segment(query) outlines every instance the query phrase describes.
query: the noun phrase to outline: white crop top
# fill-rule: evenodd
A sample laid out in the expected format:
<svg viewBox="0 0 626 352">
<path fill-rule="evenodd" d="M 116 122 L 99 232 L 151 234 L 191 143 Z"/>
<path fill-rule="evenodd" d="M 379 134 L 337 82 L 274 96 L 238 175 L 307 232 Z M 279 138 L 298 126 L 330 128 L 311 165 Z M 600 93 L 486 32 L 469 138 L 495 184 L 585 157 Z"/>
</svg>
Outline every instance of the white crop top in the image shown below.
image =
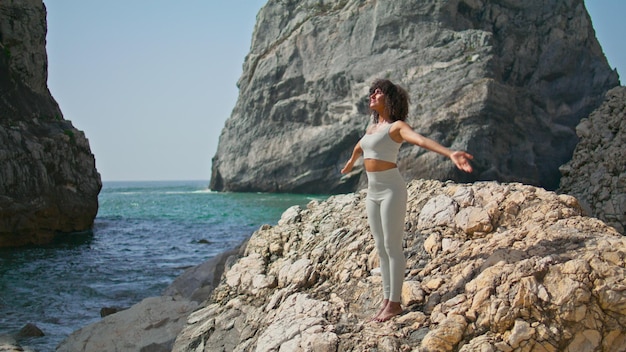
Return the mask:
<svg viewBox="0 0 626 352">
<path fill-rule="evenodd" d="M 402 143 L 399 143 L 393 140 L 389 134 L 392 124 L 389 124 L 388 126 L 380 130 L 370 134 L 365 134 L 360 141 L 363 152 L 363 157 L 366 159 L 374 159 L 396 163 L 398 155 L 399 149 Z"/>
</svg>

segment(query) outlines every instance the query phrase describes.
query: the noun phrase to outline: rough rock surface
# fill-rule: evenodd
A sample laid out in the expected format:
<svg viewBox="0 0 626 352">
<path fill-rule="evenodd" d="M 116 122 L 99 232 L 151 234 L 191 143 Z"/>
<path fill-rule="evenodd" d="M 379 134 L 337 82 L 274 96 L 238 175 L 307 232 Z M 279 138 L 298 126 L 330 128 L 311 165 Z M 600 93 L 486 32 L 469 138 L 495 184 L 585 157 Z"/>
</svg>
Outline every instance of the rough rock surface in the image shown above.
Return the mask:
<svg viewBox="0 0 626 352">
<path fill-rule="evenodd" d="M 604 103 L 587 118 L 583 119 L 576 129 L 577 134 L 580 140 L 574 152 L 572 160 L 560 168 L 563 175 L 559 191 L 575 196 L 589 213 L 613 226 L 621 233 L 625 235 L 626 223 L 626 87 L 617 87 L 608 92 Z"/>
<path fill-rule="evenodd" d="M 90 230 L 98 208 L 97 196 L 101 188 L 100 176 L 95 167 L 95 161 L 84 133 L 74 128 L 70 121 L 64 120 L 58 105 L 47 88 L 47 57 L 45 49 L 46 23 L 46 10 L 41 0 L 2 0 L 0 4 L 0 247 L 47 243 L 59 234 Z"/>
<path fill-rule="evenodd" d="M 304 209 L 293 207 L 286 211 L 276 226 L 264 226 L 252 235 L 242 257 L 225 272 L 211 299 L 189 316 L 186 326 L 178 336 L 172 351 L 534 351 L 626 351 L 626 238 L 598 219 L 583 216 L 576 198 L 517 183 L 480 182 L 473 184 L 442 183 L 438 181 L 413 181 L 408 185 L 409 195 L 406 226 L 405 251 L 408 261 L 402 297 L 405 313 L 385 323 L 366 322 L 379 306 L 381 293 L 380 277 L 372 274 L 377 266 L 377 255 L 366 223 L 363 192 L 334 196 L 323 202 L 312 202 Z"/>
<path fill-rule="evenodd" d="M 211 188 L 215 190 L 320 193 L 339 193 L 353 191 L 363 185 L 365 176 L 360 166 L 344 178 L 339 172 L 369 121 L 366 99 L 368 85 L 376 78 L 389 78 L 408 89 L 412 101 L 409 122 L 417 131 L 455 149 L 464 149 L 475 155 L 475 174 L 465 176 L 442 157 L 407 145 L 401 150 L 399 165 L 407 180 L 418 178 L 458 181 L 493 180 L 538 185 L 551 190 L 558 188 L 560 176 L 559 167 L 570 160 L 577 141 L 575 126 L 600 104 L 607 90 L 619 84 L 617 74 L 610 69 L 599 45 L 583 0 L 483 0 L 389 1 L 361 0 L 324 1 L 269 0 L 258 14 L 250 51 L 245 60 L 239 86 L 240 96 L 223 129 L 212 165 Z"/>
<path fill-rule="evenodd" d="M 197 303 L 184 300 L 176 301 L 169 297 L 149 297 L 129 309 L 107 316 L 97 323 L 89 325 L 73 333 L 57 347 L 56 352 L 99 351 L 150 351 L 157 352 L 171 351 L 175 337 L 185 324 L 186 317 L 197 307 Z"/>
</svg>

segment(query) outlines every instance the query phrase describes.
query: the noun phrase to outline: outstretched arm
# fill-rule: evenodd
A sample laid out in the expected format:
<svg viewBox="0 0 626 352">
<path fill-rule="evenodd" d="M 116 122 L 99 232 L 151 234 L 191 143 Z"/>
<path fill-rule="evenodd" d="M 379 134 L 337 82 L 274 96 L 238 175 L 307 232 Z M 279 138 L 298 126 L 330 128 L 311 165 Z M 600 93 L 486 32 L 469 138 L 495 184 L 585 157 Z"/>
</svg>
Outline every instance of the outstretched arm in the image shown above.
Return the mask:
<svg viewBox="0 0 626 352">
<path fill-rule="evenodd" d="M 351 157 L 341 171 L 342 174 L 346 174 L 349 173 L 352 169 L 354 164 L 363 153 L 363 151 L 360 144 L 360 140 L 354 148 Z"/>
<path fill-rule="evenodd" d="M 423 136 L 413 130 L 408 124 L 401 122 L 399 125 L 398 133 L 400 138 L 409 143 L 419 146 L 423 148 L 440 154 L 450 158 L 452 160 L 456 167 L 463 171 L 470 173 L 473 171 L 472 167 L 469 161 L 473 159 L 472 155 L 464 151 L 453 151 L 431 139 Z"/>
</svg>

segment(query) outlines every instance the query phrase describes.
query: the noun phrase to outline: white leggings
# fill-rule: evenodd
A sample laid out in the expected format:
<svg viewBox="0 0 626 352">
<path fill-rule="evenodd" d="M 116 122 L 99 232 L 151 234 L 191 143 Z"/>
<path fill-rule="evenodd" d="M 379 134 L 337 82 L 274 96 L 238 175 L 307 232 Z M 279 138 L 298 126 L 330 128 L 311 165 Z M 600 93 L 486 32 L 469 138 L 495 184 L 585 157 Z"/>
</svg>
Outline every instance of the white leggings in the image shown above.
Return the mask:
<svg viewBox="0 0 626 352">
<path fill-rule="evenodd" d="M 401 294 L 405 271 L 406 261 L 404 255 L 402 242 L 404 230 L 407 198 L 406 184 L 397 168 L 378 172 L 367 172 L 368 182 L 368 191 L 366 201 L 366 207 L 370 229 L 373 235 L 380 259 L 380 264 L 384 298 L 394 302 L 400 302 Z"/>
</svg>

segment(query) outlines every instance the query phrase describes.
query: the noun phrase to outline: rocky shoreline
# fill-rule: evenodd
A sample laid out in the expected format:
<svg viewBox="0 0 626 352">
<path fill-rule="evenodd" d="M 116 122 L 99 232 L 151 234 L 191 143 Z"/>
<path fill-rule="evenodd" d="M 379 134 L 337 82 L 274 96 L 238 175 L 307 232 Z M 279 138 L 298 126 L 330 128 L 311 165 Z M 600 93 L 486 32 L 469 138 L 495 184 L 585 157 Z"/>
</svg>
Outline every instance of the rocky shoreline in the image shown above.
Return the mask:
<svg viewBox="0 0 626 352">
<path fill-rule="evenodd" d="M 363 200 L 365 192 L 336 196 L 320 203 L 312 201 L 306 209 L 292 208 L 285 212 L 277 227 L 263 226 L 244 245 L 187 271 L 173 282 L 161 298 L 151 298 L 131 308 L 127 314 L 115 314 L 76 332 L 60 345 L 59 351 L 71 351 L 97 342 L 104 349 L 115 335 L 119 348 L 132 342 L 135 350 L 149 346 L 178 351 L 203 350 L 263 351 L 282 348 L 290 350 L 355 351 L 374 349 L 381 351 L 410 350 L 431 351 L 473 350 L 604 351 L 623 351 L 626 344 L 625 241 L 622 235 L 625 216 L 606 217 L 606 208 L 618 215 L 623 212 L 623 160 L 614 156 L 623 149 L 626 87 L 619 87 L 608 92 L 604 104 L 577 128 L 580 141 L 571 162 L 561 168 L 564 174 L 560 191 L 576 195 L 559 194 L 523 184 L 490 182 L 463 184 L 418 180 L 410 182 L 405 244 L 409 268 L 402 297 L 407 313 L 385 324 L 364 324 L 378 306 L 379 278 L 375 273 L 377 256 L 367 228 Z M 135 339 L 158 326 L 160 340 Z M 153 314 L 141 324 L 127 317 L 144 316 L 147 309 Z M 612 170 L 601 178 L 592 176 L 600 168 Z M 186 309 L 170 310 L 168 305 L 178 305 Z"/>
<path fill-rule="evenodd" d="M 325 201 L 288 209 L 276 226 L 263 225 L 240 247 L 184 272 L 160 297 L 152 297 L 72 333 L 56 350 L 61 351 L 626 351 L 626 240 L 622 235 L 626 220 L 625 87 L 613 88 L 600 108 L 584 119 L 619 81 L 601 51 L 582 0 L 568 4 L 520 1 L 483 4 L 479 2 L 343 1 L 331 6 L 311 6 L 297 2 L 272 2 L 262 10 L 239 84 L 241 95 L 222 133 L 219 149 L 213 160 L 211 189 L 241 191 L 351 191 L 363 185 L 362 171 L 341 179 L 335 172 L 368 122 L 362 101 L 367 82 L 381 73 L 381 60 L 394 63 L 394 70 L 387 73 L 413 91 L 416 108 L 413 126 L 444 143 L 476 154 L 477 179 L 508 181 L 465 184 L 429 179 L 455 179 L 448 162 L 414 148 L 403 149 L 399 165 L 411 178 L 405 236 L 407 270 L 402 298 L 405 313 L 385 323 L 366 322 L 380 304 L 380 277 L 376 274 L 377 256 L 365 219 L 364 191 L 334 196 Z M 0 3 L 0 22 L 12 24 L 0 30 L 0 81 L 1 145 L 11 146 L 0 155 L 0 247 L 46 243 L 62 234 L 92 229 L 101 182 L 86 136 L 67 121 L 47 88 L 47 59 L 45 49 L 45 6 L 41 0 Z M 23 351 L 16 336 L 0 336 L 0 351 Z M 560 195 L 528 184 L 555 185 L 562 173 Z M 576 146 L 573 126 L 580 141 L 571 161 L 557 170 Z"/>
<path fill-rule="evenodd" d="M 99 322 L 75 332 L 58 347 L 57 351 L 120 350 L 227 351 L 365 351 L 474 351 L 517 350 L 562 351 L 619 351 L 626 343 L 626 262 L 626 239 L 613 228 L 595 218 L 587 217 L 575 198 L 528 185 L 487 182 L 464 184 L 416 179 L 408 184 L 409 197 L 406 227 L 405 252 L 408 262 L 402 299 L 406 313 L 385 323 L 367 323 L 379 303 L 380 279 L 375 273 L 377 257 L 367 226 L 364 208 L 365 191 L 332 197 L 323 202 L 312 201 L 306 208 L 292 207 L 285 212 L 276 227 L 267 225 L 257 230 L 237 254 L 225 255 L 219 260 L 224 266 L 224 274 L 211 294 L 206 270 L 194 270 L 205 274 L 191 290 L 176 289 L 174 296 L 150 298 L 126 311 L 111 315 Z M 204 288 L 204 294 L 190 299 Z"/>
</svg>

